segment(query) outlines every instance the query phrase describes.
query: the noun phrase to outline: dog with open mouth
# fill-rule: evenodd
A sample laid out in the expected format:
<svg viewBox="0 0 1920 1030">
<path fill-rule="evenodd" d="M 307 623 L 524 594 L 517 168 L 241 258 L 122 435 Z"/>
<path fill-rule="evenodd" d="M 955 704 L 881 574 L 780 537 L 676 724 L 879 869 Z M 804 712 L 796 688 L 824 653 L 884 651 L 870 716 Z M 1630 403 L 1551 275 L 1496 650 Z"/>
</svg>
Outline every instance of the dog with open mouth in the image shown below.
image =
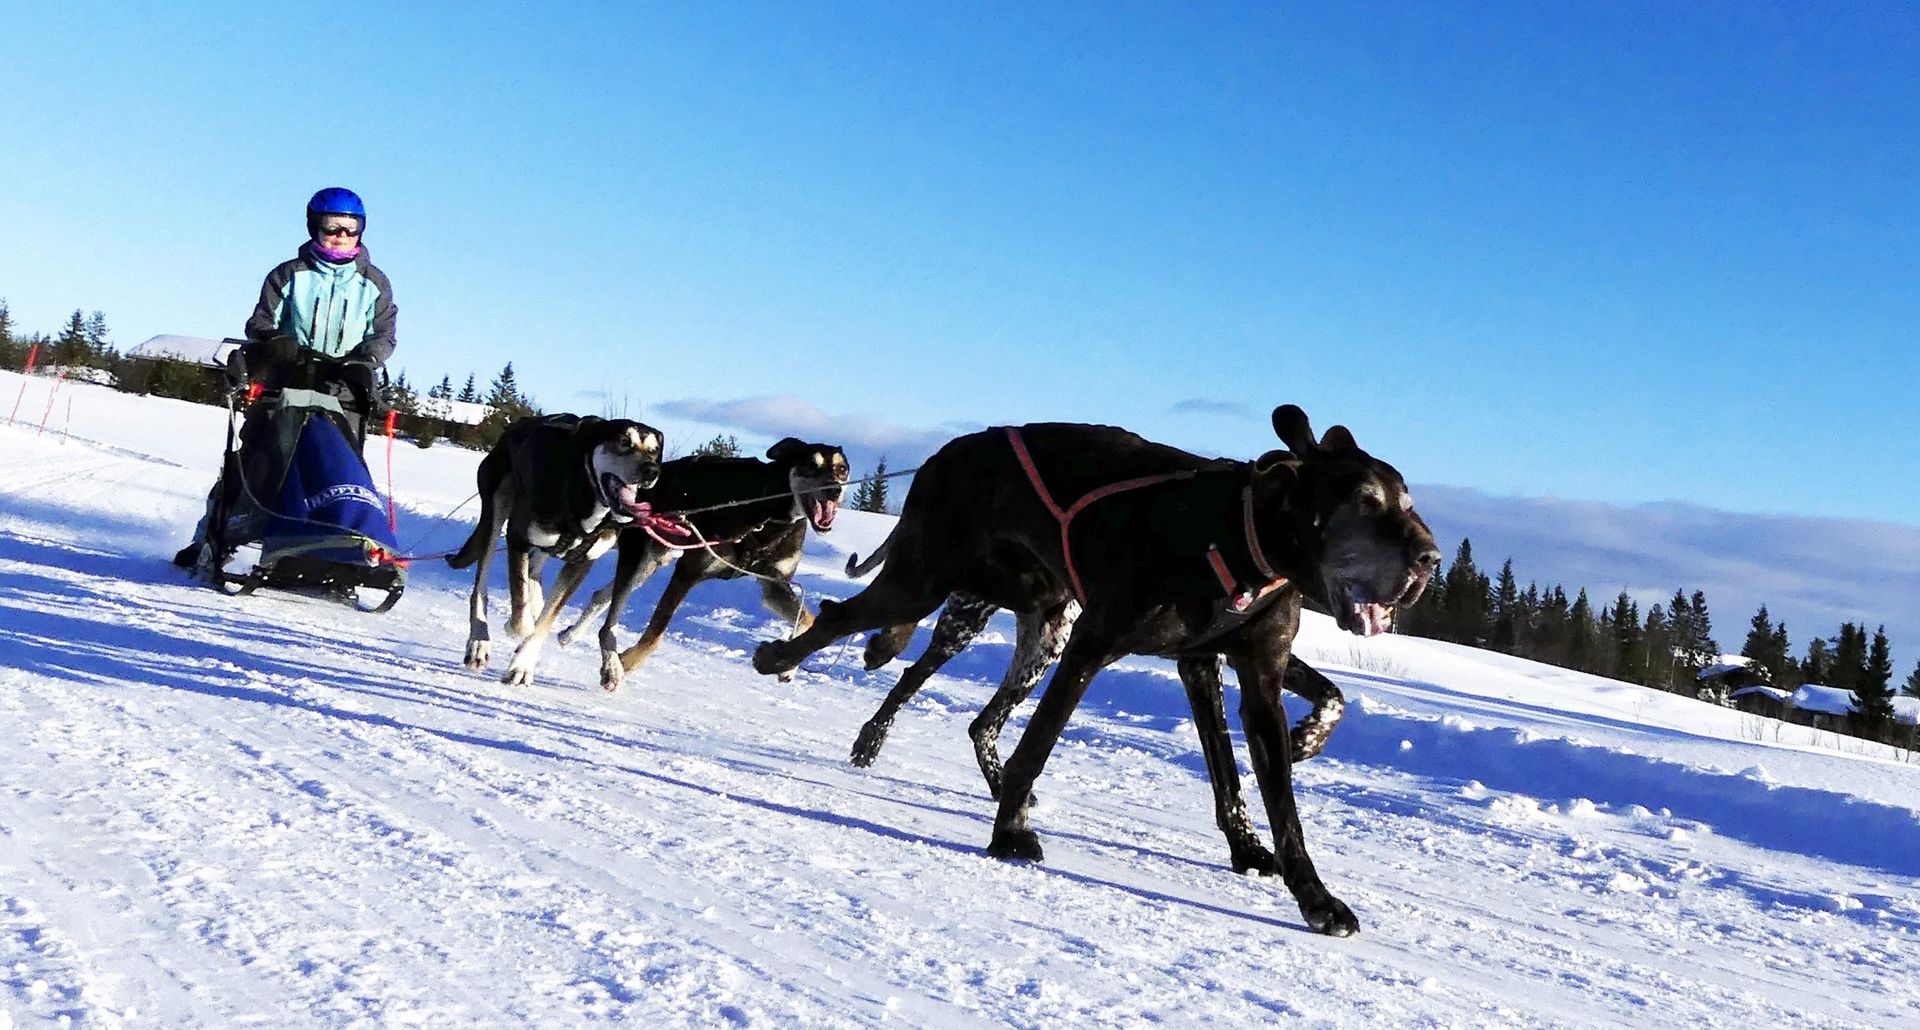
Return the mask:
<svg viewBox="0 0 1920 1030">
<path fill-rule="evenodd" d="M 1043 850 L 1028 821 L 1034 783 L 1096 673 L 1129 654 L 1174 658 L 1198 726 L 1211 717 L 1222 658 L 1240 684 L 1243 731 L 1275 841 L 1272 861 L 1312 930 L 1342 937 L 1359 930 L 1352 911 L 1326 888 L 1307 853 L 1291 779 L 1293 745 L 1281 700 L 1305 593 L 1323 590 L 1342 629 L 1365 636 L 1386 630 L 1391 606 L 1414 604 L 1442 557 L 1398 470 L 1361 449 L 1344 426 L 1316 435 L 1301 408 L 1283 404 L 1271 413 L 1274 432 L 1286 447 L 1249 462 L 1202 458 L 1110 426 L 1052 423 L 999 427 L 953 439 L 920 466 L 888 543 L 885 563 L 868 588 L 842 602 L 823 602 L 813 626 L 793 638 L 759 644 L 752 665 L 763 674 L 787 673 L 812 653 L 851 633 L 883 629 L 893 639 L 959 592 L 1020 615 L 1058 623 L 1071 603 L 1081 608 L 1043 698 L 1003 770 L 989 855 L 1038 862 Z M 1226 739 L 1223 726 L 1202 730 L 1202 741 Z M 1233 757 L 1207 751 L 1209 767 Z"/>
<path fill-rule="evenodd" d="M 764 606 L 802 631 L 812 622 L 791 582 L 800 560 L 807 530 L 829 533 L 836 519 L 851 471 L 842 448 L 788 437 L 770 447 L 764 459 L 697 456 L 666 462 L 658 484 L 644 495 L 656 515 L 619 533 L 618 563 L 612 582 L 594 594 L 581 618 L 558 637 L 563 646 L 576 638 L 603 605 L 612 609 L 601 630 L 602 687 L 611 692 L 657 648 L 675 611 L 695 585 L 707 579 L 732 579 L 751 574 L 760 580 Z M 616 650 L 612 629 L 631 592 L 669 561 L 675 570 L 640 640 L 623 651 Z M 683 525 L 675 526 L 661 521 L 667 515 Z"/>
<path fill-rule="evenodd" d="M 446 560 L 454 568 L 477 567 L 470 602 L 470 630 L 464 662 L 469 669 L 483 670 L 491 657 L 486 581 L 496 540 L 505 532 L 511 613 L 509 630 L 523 639 L 502 682 L 519 685 L 530 682 L 534 663 L 559 611 L 597 559 L 615 546 L 620 530 L 648 513 L 643 494 L 659 482 L 664 438 L 658 430 L 633 420 L 559 414 L 524 418 L 509 426 L 475 474 L 481 506 L 480 520 L 461 549 Z M 550 598 L 542 600 L 539 574 L 549 555 L 564 562 Z"/>
</svg>

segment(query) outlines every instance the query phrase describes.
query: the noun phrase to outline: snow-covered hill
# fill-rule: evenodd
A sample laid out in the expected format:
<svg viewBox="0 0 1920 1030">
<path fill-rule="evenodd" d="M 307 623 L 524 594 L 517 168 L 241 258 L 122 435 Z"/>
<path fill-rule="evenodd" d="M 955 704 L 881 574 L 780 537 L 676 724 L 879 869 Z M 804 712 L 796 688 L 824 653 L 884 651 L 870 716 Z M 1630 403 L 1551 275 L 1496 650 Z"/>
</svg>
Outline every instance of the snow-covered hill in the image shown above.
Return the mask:
<svg viewBox="0 0 1920 1030">
<path fill-rule="evenodd" d="M 1044 866 L 1005 865 L 983 856 L 992 815 L 963 733 L 1006 661 L 1011 624 L 1000 624 L 909 707 L 872 771 L 847 765 L 853 734 L 903 667 L 861 672 L 853 645 L 821 653 L 789 686 L 750 673 L 745 651 L 780 628 L 738 583 L 699 587 L 665 647 L 617 696 L 600 693 L 587 649 L 552 650 L 534 687 L 511 689 L 460 668 L 465 586 L 445 568 L 420 565 L 398 610 L 380 617 L 284 594 L 238 599 L 193 586 L 165 561 L 189 531 L 218 458 L 220 412 L 71 384 L 71 438 L 0 425 L 0 709 L 12 733 L 0 757 L 0 1025 L 523 1025 L 634 1017 L 668 1025 L 1112 1025 L 1287 1022 L 1323 1026 L 1920 1026 L 1920 770 L 1866 745 L 1552 668 L 1415 639 L 1352 640 L 1311 616 L 1299 648 L 1343 685 L 1352 704 L 1326 755 L 1297 769 L 1307 840 L 1325 879 L 1362 919 L 1360 936 L 1338 941 L 1307 932 L 1282 885 L 1229 870 L 1183 697 L 1166 662 L 1131 660 L 1099 677 L 1044 776 L 1034 822 L 1049 847 Z M 401 445 L 393 456 L 403 544 L 423 553 L 457 545 L 477 454 Z M 835 570 L 885 535 L 886 519 L 850 513 L 808 552 L 808 602 L 854 590 Z M 653 583 L 628 614 L 629 640 L 662 585 Z"/>
</svg>

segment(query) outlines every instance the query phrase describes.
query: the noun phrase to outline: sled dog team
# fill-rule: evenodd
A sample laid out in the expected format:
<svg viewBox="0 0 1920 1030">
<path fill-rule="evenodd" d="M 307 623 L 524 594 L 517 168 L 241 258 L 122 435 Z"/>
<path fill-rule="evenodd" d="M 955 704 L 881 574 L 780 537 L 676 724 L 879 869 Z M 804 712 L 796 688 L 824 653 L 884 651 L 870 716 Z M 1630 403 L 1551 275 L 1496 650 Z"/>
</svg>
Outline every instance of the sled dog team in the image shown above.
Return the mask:
<svg viewBox="0 0 1920 1030">
<path fill-rule="evenodd" d="M 617 572 L 560 640 L 576 637 L 603 605 L 609 610 L 598 630 L 603 688 L 613 690 L 655 650 L 673 614 L 695 584 L 710 578 L 759 577 L 766 607 L 791 623 L 796 635 L 760 644 L 751 658 L 756 671 L 788 677 L 808 654 L 867 630 L 866 667 L 879 668 L 905 649 L 917 624 L 944 606 L 929 646 L 858 734 L 855 764 L 871 764 L 899 707 L 1002 608 L 1017 616 L 1018 636 L 1007 677 L 969 733 L 997 810 L 989 854 L 1038 861 L 1043 851 L 1027 820 L 1034 782 L 1095 673 L 1128 654 L 1171 657 L 1187 692 L 1233 867 L 1280 875 L 1312 930 L 1344 937 L 1359 929 L 1353 913 L 1324 887 L 1306 851 L 1291 784 L 1291 764 L 1318 754 L 1342 714 L 1339 689 L 1290 653 L 1305 597 L 1322 601 L 1342 629 L 1365 637 L 1389 629 L 1394 608 L 1415 602 L 1442 558 L 1398 471 L 1362 450 L 1342 425 L 1316 436 L 1302 409 L 1286 404 L 1271 414 L 1282 445 L 1252 461 L 1203 458 L 1112 427 L 1054 423 L 988 429 L 949 441 L 919 468 L 889 538 L 850 574 L 880 568 L 864 591 L 806 613 L 792 584 L 808 528 L 830 531 L 850 474 L 841 448 L 786 438 L 760 459 L 695 457 L 664 461 L 662 433 L 637 421 L 560 415 L 524 419 L 511 427 L 478 468 L 481 520 L 450 565 L 475 568 L 465 663 L 477 671 L 490 660 L 487 573 L 496 540 L 505 532 L 512 631 L 522 638 L 502 681 L 526 685 L 556 619 L 595 561 L 612 550 Z M 1231 666 L 1240 682 L 1242 727 L 1276 846 L 1268 852 L 1249 819 L 1225 722 L 1222 666 Z M 632 589 L 669 562 L 673 575 L 639 641 L 618 649 L 614 630 Z M 1003 767 L 996 742 L 1005 720 L 1056 661 L 1052 681 Z M 1312 702 L 1310 713 L 1289 730 L 1280 698 L 1284 688 Z M 549 556 L 562 562 L 550 596 L 542 597 L 539 572 Z"/>
</svg>

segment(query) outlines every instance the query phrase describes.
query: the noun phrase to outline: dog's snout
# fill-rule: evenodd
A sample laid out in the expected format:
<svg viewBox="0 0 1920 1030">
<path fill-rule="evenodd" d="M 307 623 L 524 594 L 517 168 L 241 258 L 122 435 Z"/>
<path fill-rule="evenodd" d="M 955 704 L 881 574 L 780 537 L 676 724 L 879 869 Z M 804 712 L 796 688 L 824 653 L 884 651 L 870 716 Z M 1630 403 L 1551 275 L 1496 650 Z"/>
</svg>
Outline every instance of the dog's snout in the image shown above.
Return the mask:
<svg viewBox="0 0 1920 1030">
<path fill-rule="evenodd" d="M 659 464 L 649 463 L 643 465 L 640 469 L 636 485 L 643 489 L 650 488 L 657 484 L 662 470 Z"/>
<path fill-rule="evenodd" d="M 1417 549 L 1413 560 L 1421 568 L 1430 572 L 1438 567 L 1442 559 L 1442 555 L 1436 546 L 1429 545 Z"/>
</svg>

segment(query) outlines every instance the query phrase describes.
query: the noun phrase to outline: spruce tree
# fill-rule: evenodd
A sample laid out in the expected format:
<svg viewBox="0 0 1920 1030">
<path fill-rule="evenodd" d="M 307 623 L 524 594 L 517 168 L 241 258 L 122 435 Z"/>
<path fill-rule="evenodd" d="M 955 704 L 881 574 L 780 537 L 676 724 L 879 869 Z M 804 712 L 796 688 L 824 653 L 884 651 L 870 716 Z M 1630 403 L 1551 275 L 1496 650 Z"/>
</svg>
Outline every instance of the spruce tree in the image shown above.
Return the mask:
<svg viewBox="0 0 1920 1030">
<path fill-rule="evenodd" d="M 1625 590 L 1621 590 L 1611 614 L 1613 663 L 1616 678 L 1637 683 L 1642 677 L 1642 627 L 1637 607 Z"/>
<path fill-rule="evenodd" d="M 737 439 L 732 434 L 715 434 L 717 435 L 696 447 L 692 453 L 692 457 L 707 457 L 730 458 L 740 456 L 740 447 Z"/>
<path fill-rule="evenodd" d="M 1648 611 L 1643 629 L 1645 660 L 1641 682 L 1652 688 L 1666 690 L 1673 689 L 1670 632 L 1663 607 L 1656 602 Z"/>
<path fill-rule="evenodd" d="M 1692 634 L 1687 643 L 1690 653 L 1689 657 L 1694 671 L 1713 662 L 1721 651 L 1713 636 L 1712 623 L 1704 593 L 1696 589 L 1688 600 L 1692 621 Z"/>
<path fill-rule="evenodd" d="M 1775 672 L 1771 658 L 1773 639 L 1773 627 L 1767 607 L 1763 602 L 1751 620 L 1749 632 L 1740 650 L 1741 655 L 1753 661 L 1755 667 L 1765 672 L 1771 680 Z"/>
<path fill-rule="evenodd" d="M 1831 670 L 1828 685 L 1847 691 L 1857 691 L 1866 674 L 1868 658 L 1868 646 L 1864 627 L 1848 622 L 1841 626 L 1839 634 L 1833 641 Z"/>
<path fill-rule="evenodd" d="M 91 356 L 84 314 L 76 308 L 70 316 L 67 324 L 55 340 L 52 355 L 53 363 L 62 366 L 77 366 L 89 364 Z"/>
<path fill-rule="evenodd" d="M 1515 652 L 1518 634 L 1517 627 L 1518 590 L 1512 567 L 1512 560 L 1509 556 L 1504 562 L 1499 576 L 1497 588 L 1492 592 L 1492 613 L 1491 644 L 1494 649 L 1510 654 Z"/>
<path fill-rule="evenodd" d="M 1481 575 L 1473 559 L 1470 539 L 1463 538 L 1446 576 L 1445 591 L 1447 607 L 1444 639 L 1476 646 L 1487 637 L 1489 602 L 1486 577 Z"/>
<path fill-rule="evenodd" d="M 457 398 L 460 402 L 469 403 L 477 403 L 481 400 L 476 387 L 475 376 L 471 372 Z"/>
<path fill-rule="evenodd" d="M 1876 740 L 1887 740 L 1893 718 L 1891 681 L 1892 670 L 1889 643 L 1882 625 L 1875 633 L 1863 664 L 1859 681 L 1853 689 L 1854 699 L 1853 712 L 1860 736 Z M 1858 635 L 1865 638 L 1863 625 Z"/>
<path fill-rule="evenodd" d="M 24 364 L 25 348 L 19 345 L 13 335 L 13 321 L 5 300 L 0 298 L 0 368 L 19 368 Z"/>
<path fill-rule="evenodd" d="M 1802 683 L 1811 685 L 1833 686 L 1833 659 L 1828 640 L 1816 637 L 1809 641 L 1808 650 L 1801 664 Z"/>
<path fill-rule="evenodd" d="M 429 398 L 440 400 L 452 399 L 453 391 L 450 380 L 450 376 L 443 376 L 442 380 L 428 392 Z"/>
<path fill-rule="evenodd" d="M 855 489 L 852 506 L 855 510 L 882 513 L 887 511 L 886 481 L 882 478 L 886 475 L 886 462 L 883 454 L 878 461 L 873 475 L 859 484 Z"/>
<path fill-rule="evenodd" d="M 1583 586 L 1570 607 L 1566 667 L 1579 671 L 1593 671 L 1596 659 L 1596 643 L 1597 633 L 1592 612 L 1592 607 Z"/>
<path fill-rule="evenodd" d="M 1789 690 L 1797 688 L 1802 682 L 1798 665 L 1791 656 L 1790 639 L 1784 621 L 1775 626 L 1770 653 L 1778 664 L 1778 669 L 1773 683 L 1777 688 Z"/>
<path fill-rule="evenodd" d="M 1901 693 L 1909 697 L 1920 698 L 1920 662 L 1916 662 L 1915 668 L 1906 680 L 1901 689 Z"/>
</svg>

